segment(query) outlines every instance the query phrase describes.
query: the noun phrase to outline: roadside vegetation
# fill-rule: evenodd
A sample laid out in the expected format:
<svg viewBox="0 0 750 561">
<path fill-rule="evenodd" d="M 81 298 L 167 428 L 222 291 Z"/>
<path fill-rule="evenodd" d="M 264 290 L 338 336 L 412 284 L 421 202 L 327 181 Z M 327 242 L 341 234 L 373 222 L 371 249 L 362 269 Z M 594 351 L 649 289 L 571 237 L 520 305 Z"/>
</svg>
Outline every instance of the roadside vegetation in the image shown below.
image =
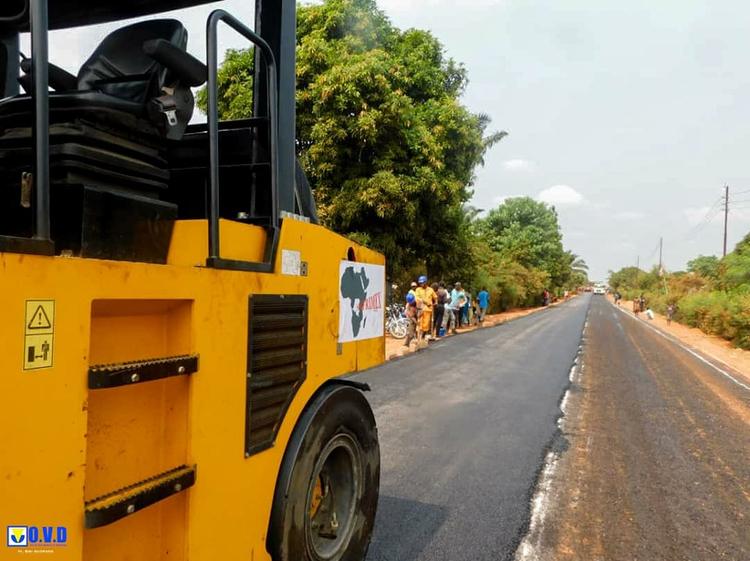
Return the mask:
<svg viewBox="0 0 750 561">
<path fill-rule="evenodd" d="M 610 274 L 609 285 L 619 291 L 625 299 L 632 299 L 643 293 L 649 306 L 655 311 L 664 313 L 669 304 L 676 305 L 675 320 L 728 340 L 740 348 L 750 349 L 750 232 L 727 256 L 721 259 L 714 256 L 699 256 L 688 263 L 687 271 L 660 275 L 657 268 L 647 272 L 629 266 Z"/>
<path fill-rule="evenodd" d="M 441 43 L 428 31 L 396 28 L 372 0 L 328 0 L 319 4 L 298 6 L 297 53 L 297 152 L 314 192 L 319 216 L 323 225 L 386 254 L 389 279 L 404 288 L 421 273 L 449 283 L 460 281 L 475 293 L 485 286 L 492 294 L 493 311 L 538 304 L 545 289 L 556 295 L 586 283 L 586 266 L 577 256 L 565 251 L 555 209 L 529 198 L 509 199 L 480 219 L 480 212 L 469 206 L 477 166 L 483 165 L 484 154 L 507 134 L 503 131 L 492 132 L 488 115 L 472 113 L 460 100 L 468 82 L 466 68 L 447 56 Z M 253 85 L 250 76 L 255 54 L 250 50 L 229 50 L 218 76 L 220 116 L 228 120 L 252 116 Z M 198 95 L 199 106 L 205 108 L 205 91 Z"/>
</svg>

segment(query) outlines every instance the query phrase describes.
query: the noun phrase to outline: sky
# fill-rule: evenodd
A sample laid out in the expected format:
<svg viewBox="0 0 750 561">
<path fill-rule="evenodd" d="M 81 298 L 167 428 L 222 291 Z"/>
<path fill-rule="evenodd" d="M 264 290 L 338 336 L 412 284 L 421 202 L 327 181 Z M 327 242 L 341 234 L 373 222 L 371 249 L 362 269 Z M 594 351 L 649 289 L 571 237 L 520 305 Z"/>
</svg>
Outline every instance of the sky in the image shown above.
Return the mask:
<svg viewBox="0 0 750 561">
<path fill-rule="evenodd" d="M 466 66 L 470 82 L 462 98 L 471 111 L 490 114 L 493 128 L 510 134 L 487 153 L 485 167 L 478 169 L 471 205 L 488 211 L 508 197 L 527 196 L 553 204 L 559 215 L 565 247 L 586 259 L 592 279 L 605 280 L 608 271 L 639 263 L 643 269 L 657 265 L 659 241 L 663 237 L 663 260 L 666 270 L 684 270 L 687 261 L 699 254 L 722 254 L 724 185 L 729 185 L 729 251 L 750 229 L 750 74 L 746 63 L 750 47 L 750 3 L 737 0 L 619 0 L 378 0 L 379 5 L 398 27 L 428 29 L 444 44 L 447 55 Z M 74 73 L 106 32 L 123 23 L 53 32 L 50 48 L 51 59 Z M 220 6 L 252 25 L 254 1 L 228 0 L 178 13 L 190 33 L 189 51 L 204 60 L 205 18 L 212 9 Z M 245 46 L 229 30 L 220 35 L 220 49 Z"/>
</svg>

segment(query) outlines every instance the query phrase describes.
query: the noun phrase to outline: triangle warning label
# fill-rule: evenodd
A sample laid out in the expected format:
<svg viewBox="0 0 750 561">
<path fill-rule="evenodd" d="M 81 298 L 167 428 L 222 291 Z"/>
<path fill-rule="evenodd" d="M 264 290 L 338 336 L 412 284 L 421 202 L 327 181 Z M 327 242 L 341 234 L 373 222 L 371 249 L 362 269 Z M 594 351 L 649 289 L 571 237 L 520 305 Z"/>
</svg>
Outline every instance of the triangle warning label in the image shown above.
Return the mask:
<svg viewBox="0 0 750 561">
<path fill-rule="evenodd" d="M 27 328 L 31 330 L 51 329 L 52 325 L 50 320 L 43 306 L 42 305 L 38 305 L 29 322 Z"/>
</svg>

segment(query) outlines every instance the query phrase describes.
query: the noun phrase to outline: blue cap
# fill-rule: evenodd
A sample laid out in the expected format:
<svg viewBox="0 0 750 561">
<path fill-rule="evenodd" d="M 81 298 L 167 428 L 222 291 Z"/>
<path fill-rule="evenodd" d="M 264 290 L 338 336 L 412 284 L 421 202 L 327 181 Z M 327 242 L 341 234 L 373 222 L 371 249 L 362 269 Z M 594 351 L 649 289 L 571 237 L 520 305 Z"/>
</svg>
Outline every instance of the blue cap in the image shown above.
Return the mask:
<svg viewBox="0 0 750 561">
<path fill-rule="evenodd" d="M 407 303 L 411 304 L 415 302 L 416 299 L 414 294 L 410 293 L 408 293 L 406 297 L 406 299 Z"/>
<path fill-rule="evenodd" d="M 422 275 L 418 277 L 418 283 L 422 284 L 427 282 L 428 278 L 426 277 L 428 276 Z"/>
</svg>

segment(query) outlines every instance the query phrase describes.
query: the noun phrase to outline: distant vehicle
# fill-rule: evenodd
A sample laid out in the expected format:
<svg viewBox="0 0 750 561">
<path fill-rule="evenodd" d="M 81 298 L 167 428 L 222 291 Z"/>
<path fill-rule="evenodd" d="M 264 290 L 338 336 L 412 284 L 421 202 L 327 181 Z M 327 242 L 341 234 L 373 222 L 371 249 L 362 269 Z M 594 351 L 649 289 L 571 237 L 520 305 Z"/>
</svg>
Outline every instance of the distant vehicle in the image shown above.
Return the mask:
<svg viewBox="0 0 750 561">
<path fill-rule="evenodd" d="M 605 295 L 606 291 L 606 288 L 602 285 L 596 285 L 593 290 L 593 294 L 598 295 Z"/>
</svg>

